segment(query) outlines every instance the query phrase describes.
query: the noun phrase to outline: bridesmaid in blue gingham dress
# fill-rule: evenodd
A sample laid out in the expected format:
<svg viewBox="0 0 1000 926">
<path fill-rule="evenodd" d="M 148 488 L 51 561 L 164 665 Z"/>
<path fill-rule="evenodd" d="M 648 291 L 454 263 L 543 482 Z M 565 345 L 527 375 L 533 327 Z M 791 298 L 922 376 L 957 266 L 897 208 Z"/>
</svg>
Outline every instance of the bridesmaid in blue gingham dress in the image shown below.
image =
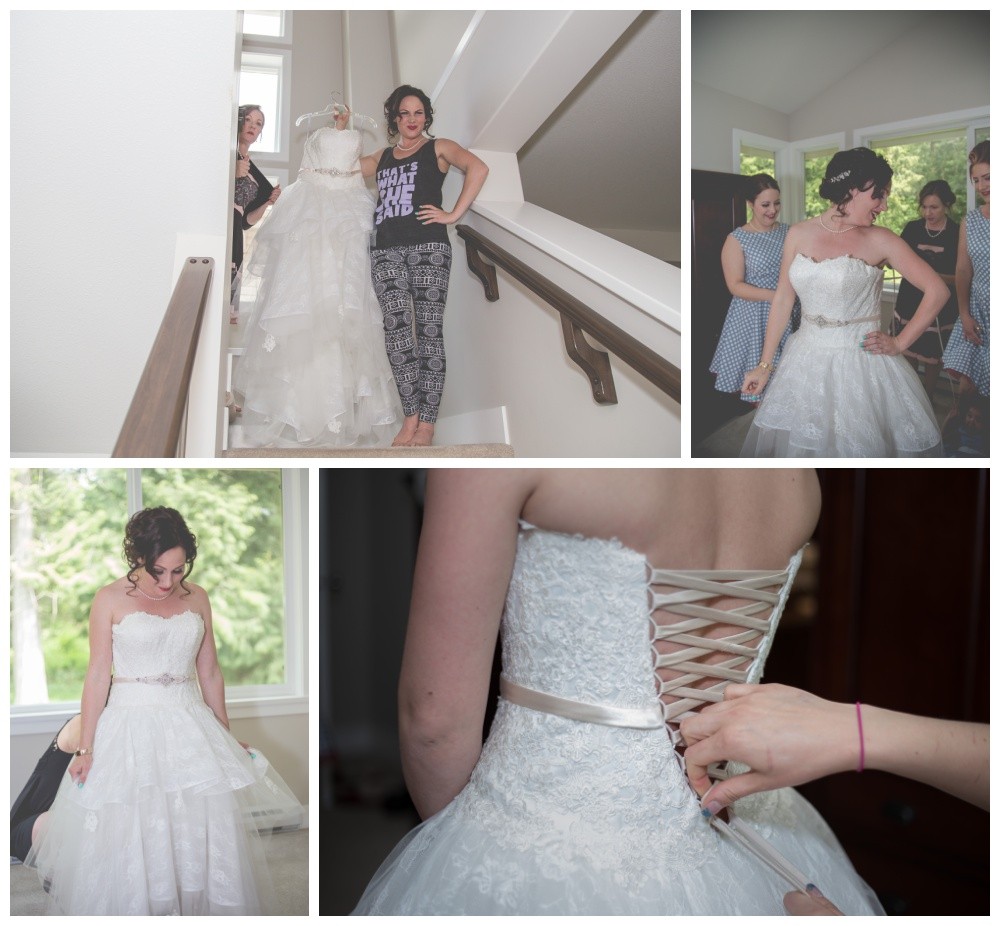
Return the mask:
<svg viewBox="0 0 1000 926">
<path fill-rule="evenodd" d="M 757 365 L 764 340 L 771 298 L 777 285 L 786 234 L 789 226 L 776 220 L 780 211 L 780 191 L 774 179 L 765 173 L 748 177 L 747 201 L 753 213 L 751 220 L 745 225 L 734 230 L 727 239 L 722 252 L 722 262 L 727 284 L 733 296 L 710 368 L 716 377 L 715 388 L 722 392 L 739 393 L 746 373 Z M 775 359 L 780 358 L 780 350 L 793 327 L 790 323 Z M 758 402 L 761 396 L 741 395 L 745 401 Z"/>
<path fill-rule="evenodd" d="M 977 192 L 984 201 L 983 207 L 970 210 L 961 226 L 956 280 L 959 304 L 959 324 L 955 325 L 942 359 L 942 365 L 946 371 L 961 374 L 964 380 L 969 380 L 979 394 L 989 397 L 990 360 L 989 355 L 990 306 L 989 177 L 989 140 L 976 146 L 970 153 L 970 175 Z M 965 286 L 961 285 L 964 270 Z"/>
</svg>

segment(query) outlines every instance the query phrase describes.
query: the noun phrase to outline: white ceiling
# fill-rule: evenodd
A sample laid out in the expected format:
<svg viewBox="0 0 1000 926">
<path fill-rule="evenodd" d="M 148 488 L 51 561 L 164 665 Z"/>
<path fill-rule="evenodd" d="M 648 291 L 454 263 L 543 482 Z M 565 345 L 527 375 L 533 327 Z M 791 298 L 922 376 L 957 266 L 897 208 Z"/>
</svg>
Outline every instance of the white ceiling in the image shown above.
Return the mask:
<svg viewBox="0 0 1000 926">
<path fill-rule="evenodd" d="M 629 229 L 679 232 L 680 223 L 681 103 L 681 17 L 678 11 L 649 11 L 642 13 L 560 107 L 518 152 L 525 199 L 593 229 Z"/>
<path fill-rule="evenodd" d="M 783 11 L 779 12 L 693 11 L 691 15 L 691 80 L 789 115 L 796 111 L 911 29 L 928 13 L 909 11 Z M 768 66 L 780 53 L 781 67 Z"/>
</svg>

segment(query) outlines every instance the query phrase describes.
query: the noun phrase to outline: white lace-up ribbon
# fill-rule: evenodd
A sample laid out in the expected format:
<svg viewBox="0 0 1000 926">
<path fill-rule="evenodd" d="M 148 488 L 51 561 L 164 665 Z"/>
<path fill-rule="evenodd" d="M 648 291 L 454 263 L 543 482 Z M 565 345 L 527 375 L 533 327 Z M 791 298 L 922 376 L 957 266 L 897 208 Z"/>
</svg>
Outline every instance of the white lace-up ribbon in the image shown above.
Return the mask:
<svg viewBox="0 0 1000 926">
<path fill-rule="evenodd" d="M 543 713 L 552 714 L 576 721 L 601 725 L 641 729 L 654 729 L 662 727 L 664 720 L 657 701 L 644 708 L 625 708 L 594 704 L 560 697 L 519 685 L 502 676 L 500 680 L 500 694 L 506 700 L 516 705 Z"/>
</svg>

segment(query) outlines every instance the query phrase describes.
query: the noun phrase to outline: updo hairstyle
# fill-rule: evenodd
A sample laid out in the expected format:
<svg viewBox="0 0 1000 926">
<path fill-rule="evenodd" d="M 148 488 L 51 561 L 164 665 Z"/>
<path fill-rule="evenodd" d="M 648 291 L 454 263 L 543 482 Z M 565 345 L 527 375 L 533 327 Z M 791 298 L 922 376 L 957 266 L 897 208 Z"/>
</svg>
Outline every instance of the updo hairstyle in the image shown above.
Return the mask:
<svg viewBox="0 0 1000 926">
<path fill-rule="evenodd" d="M 940 179 L 929 181 L 921 190 L 919 196 L 918 203 L 922 206 L 924 199 L 929 196 L 933 195 L 938 197 L 947 211 L 956 201 L 956 197 L 947 181 Z"/>
<path fill-rule="evenodd" d="M 745 198 L 748 203 L 753 204 L 759 194 L 767 190 L 774 190 L 780 193 L 780 188 L 773 177 L 765 173 L 758 173 L 758 174 L 746 177 L 745 188 Z"/>
<path fill-rule="evenodd" d="M 424 130 L 429 137 L 434 137 L 430 134 L 429 129 L 433 122 L 433 109 L 429 97 L 421 90 L 410 85 L 401 85 L 394 90 L 384 103 L 384 112 L 387 124 L 387 135 L 390 140 L 398 134 L 396 120 L 399 115 L 399 108 L 403 99 L 409 96 L 414 96 L 419 98 L 424 109 L 425 121 Z"/>
<path fill-rule="evenodd" d="M 238 131 L 242 131 L 246 120 L 252 111 L 257 111 L 261 113 L 262 122 L 265 118 L 263 111 L 259 105 L 253 104 L 245 104 L 238 107 Z"/>
<path fill-rule="evenodd" d="M 197 553 L 196 539 L 177 510 L 166 507 L 156 507 L 141 510 L 132 515 L 126 526 L 123 547 L 124 556 L 129 568 L 127 576 L 134 589 L 137 584 L 136 574 L 140 568 L 154 565 L 163 554 L 177 547 L 183 548 L 187 565 L 181 584 L 186 594 L 190 592 L 183 580 L 190 576 Z"/>
<path fill-rule="evenodd" d="M 970 152 L 968 156 L 969 162 L 969 173 L 971 178 L 972 168 L 976 165 L 981 163 L 990 164 L 990 142 L 988 138 L 974 147 Z"/>
<path fill-rule="evenodd" d="M 852 199 L 851 190 L 866 191 L 874 188 L 876 196 L 884 197 L 892 179 L 893 171 L 886 158 L 865 147 L 859 147 L 839 152 L 833 156 L 826 169 L 824 178 L 819 187 L 820 195 L 835 205 L 837 213 L 844 215 L 843 207 Z"/>
</svg>

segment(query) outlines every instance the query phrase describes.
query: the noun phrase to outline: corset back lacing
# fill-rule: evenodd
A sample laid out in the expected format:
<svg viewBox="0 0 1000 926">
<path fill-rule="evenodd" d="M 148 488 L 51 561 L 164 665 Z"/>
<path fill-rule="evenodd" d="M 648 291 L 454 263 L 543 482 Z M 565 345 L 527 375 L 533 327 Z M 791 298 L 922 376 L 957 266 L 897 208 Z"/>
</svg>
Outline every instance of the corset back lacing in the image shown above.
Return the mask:
<svg viewBox="0 0 1000 926">
<path fill-rule="evenodd" d="M 801 556 L 801 550 L 783 570 L 685 570 L 655 569 L 647 564 L 649 618 L 654 684 L 648 707 L 626 708 L 582 702 L 527 688 L 500 677 L 500 693 L 507 701 L 525 708 L 582 722 L 650 730 L 664 725 L 675 748 L 684 746 L 678 727 L 679 721 L 708 702 L 721 701 L 730 682 L 757 682 Z M 708 823 L 800 890 L 806 890 L 807 878 L 729 808 L 725 818 L 710 816 Z M 717 606 L 722 599 L 746 601 L 728 610 Z M 716 766 L 709 774 L 716 779 L 728 776 L 725 770 Z M 681 619 L 668 624 L 659 618 L 665 612 Z M 729 631 L 710 638 L 709 633 L 726 627 Z M 701 661 L 721 654 L 718 662 Z"/>
</svg>

